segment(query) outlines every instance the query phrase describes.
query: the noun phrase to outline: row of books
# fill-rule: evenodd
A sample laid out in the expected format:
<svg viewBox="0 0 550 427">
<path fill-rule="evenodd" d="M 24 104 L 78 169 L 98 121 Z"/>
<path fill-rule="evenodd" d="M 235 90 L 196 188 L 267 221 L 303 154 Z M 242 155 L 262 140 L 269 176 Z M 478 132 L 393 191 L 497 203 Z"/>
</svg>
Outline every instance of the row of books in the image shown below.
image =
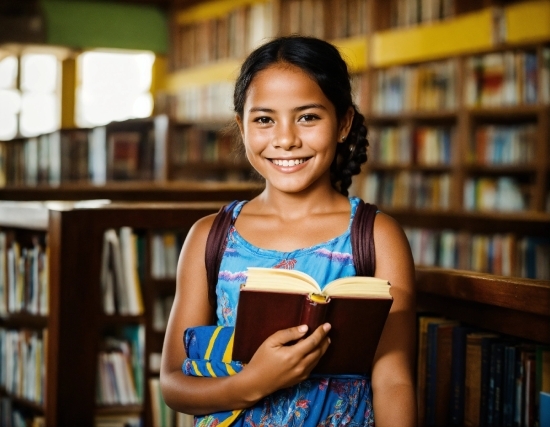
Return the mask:
<svg viewBox="0 0 550 427">
<path fill-rule="evenodd" d="M 5 316 L 9 313 L 26 312 L 35 315 L 47 315 L 49 307 L 49 294 L 48 249 L 45 240 L 37 235 L 32 236 L 30 242 L 20 243 L 12 232 L 0 231 L 0 316 Z"/>
<path fill-rule="evenodd" d="M 449 165 L 451 161 L 451 150 L 455 136 L 455 131 L 453 127 L 434 126 L 436 127 L 420 126 L 412 129 L 408 126 L 391 126 L 393 127 L 371 128 L 369 140 L 370 144 L 369 159 L 378 163 L 390 165 L 402 164 L 407 165 L 412 163 L 419 165 Z"/>
<path fill-rule="evenodd" d="M 390 24 L 392 28 L 401 27 L 407 27 L 425 23 L 431 23 L 449 18 L 454 15 L 454 0 L 390 0 L 391 15 Z"/>
<path fill-rule="evenodd" d="M 96 400 L 99 405 L 119 405 L 142 404 L 144 397 L 144 372 L 145 330 L 143 325 L 130 325 L 122 328 L 120 332 L 105 337 L 102 342 L 102 349 L 98 355 L 98 367 L 96 395 Z"/>
<path fill-rule="evenodd" d="M 479 56 L 470 57 L 466 62 L 465 98 L 468 106 L 498 107 L 538 103 L 539 71 L 539 63 L 536 51 L 507 51 L 505 52 L 494 52 Z"/>
<path fill-rule="evenodd" d="M 152 325 L 153 330 L 161 332 L 165 331 L 167 326 L 170 313 L 173 303 L 174 299 L 174 295 L 170 295 L 166 296 L 156 296 L 153 302 Z"/>
<path fill-rule="evenodd" d="M 542 237 L 530 236 L 520 238 L 512 233 L 482 234 L 446 229 L 441 230 L 410 227 L 404 227 L 416 265 L 431 266 L 453 269 L 467 270 L 498 275 L 550 280 L 550 239 Z"/>
<path fill-rule="evenodd" d="M 229 161 L 232 157 L 236 161 L 243 161 L 243 155 L 239 156 L 233 148 L 233 141 L 231 136 L 217 129 L 209 129 L 197 126 L 185 126 L 175 130 L 173 138 L 171 161 L 177 165 L 183 165 L 195 163 Z"/>
<path fill-rule="evenodd" d="M 466 211 L 501 211 L 510 212 L 525 211 L 528 207 L 528 195 L 522 187 L 522 184 L 515 178 L 507 176 L 501 176 L 497 178 L 491 177 L 475 177 L 469 178 L 465 181 L 464 186 L 463 206 Z"/>
<path fill-rule="evenodd" d="M 45 417 L 35 415 L 30 417 L 12 404 L 12 399 L 5 397 L 0 397 L 0 427 L 45 427 Z"/>
<path fill-rule="evenodd" d="M 151 398 L 153 427 L 194 427 L 194 418 L 192 415 L 176 412 L 167 406 L 162 397 L 159 378 L 155 377 L 149 379 L 149 387 Z"/>
<path fill-rule="evenodd" d="M 397 172 L 372 172 L 367 175 L 364 182 L 362 198 L 380 206 L 399 208 L 432 209 L 448 209 L 450 205 L 451 183 L 450 175 L 447 173 L 427 173 L 403 171 Z"/>
<path fill-rule="evenodd" d="M 483 165 L 504 165 L 525 164 L 531 162 L 534 158 L 534 153 L 536 145 L 537 129 L 534 124 L 523 124 L 521 125 L 490 125 L 480 126 L 475 129 L 474 142 L 474 149 L 468 152 L 470 153 L 470 162 Z"/>
<path fill-rule="evenodd" d="M 241 59 L 266 39 L 273 36 L 273 1 L 267 1 L 237 7 L 220 17 L 182 24 L 177 27 L 174 54 L 174 64 L 177 69 L 195 66 L 229 58 Z"/>
<path fill-rule="evenodd" d="M 416 65 L 398 66 L 376 71 L 376 75 L 372 101 L 372 109 L 374 113 L 382 114 L 421 110 L 426 111 L 442 111 L 455 109 L 457 105 L 456 93 L 457 61 L 452 59 Z"/>
<path fill-rule="evenodd" d="M 153 233 L 151 240 L 151 276 L 155 279 L 175 279 L 178 259 L 179 255 L 186 233 L 187 232 L 177 232 L 166 231 L 162 232 Z"/>
<path fill-rule="evenodd" d="M 144 310 L 142 291 L 143 272 L 138 269 L 144 266 L 143 258 L 145 241 L 143 237 L 136 235 L 130 227 L 122 227 L 118 230 L 112 229 L 106 230 L 104 234 L 100 278 L 103 300 L 103 308 L 105 313 L 109 315 L 117 313 L 123 315 L 138 315 L 143 314 Z"/>
<path fill-rule="evenodd" d="M 178 26 L 175 37 L 174 65 L 176 69 L 192 67 L 231 58 L 241 59 L 263 42 L 274 36 L 276 32 L 280 34 L 303 34 L 325 39 L 336 39 L 368 34 L 368 0 L 287 0 L 280 3 L 280 10 L 278 14 L 274 13 L 274 1 L 263 1 L 243 6 L 238 6 L 222 16 L 195 22 L 184 22 Z M 277 23 L 273 17 L 278 15 L 280 17 Z M 278 31 L 274 30 L 274 25 L 278 26 Z"/>
<path fill-rule="evenodd" d="M 27 329 L 13 330 L 0 327 L 0 353 L 2 357 L 0 361 L 0 385 L 10 394 L 40 405 L 44 403 L 46 375 L 45 369 L 47 342 L 48 333 L 46 329 L 40 331 Z"/>
<path fill-rule="evenodd" d="M 234 87 L 234 82 L 229 81 L 227 82 L 219 82 L 183 88 L 176 94 L 170 97 L 168 104 L 168 108 L 170 112 L 170 116 L 175 118 L 176 121 L 183 122 L 189 122 L 206 120 L 215 121 L 228 121 L 234 118 L 234 114 L 232 102 Z"/>
<path fill-rule="evenodd" d="M 22 185 L 33 186 L 39 184 L 58 185 L 71 182 L 90 182 L 96 184 L 104 184 L 108 180 L 125 180 L 134 179 L 151 180 L 156 176 L 155 153 L 155 137 L 153 128 L 147 131 L 130 131 L 108 132 L 105 126 L 92 129 L 77 129 L 61 130 L 39 136 L 5 142 L 0 142 L 0 185 Z"/>
<path fill-rule="evenodd" d="M 233 104 L 234 81 L 221 81 L 208 84 L 186 87 L 179 90 L 176 94 L 167 96 L 163 103 L 165 107 L 167 114 L 179 122 L 198 122 L 203 121 L 226 122 L 232 121 L 234 117 Z M 366 102 L 362 99 L 367 98 L 366 89 L 366 78 L 364 74 L 353 74 L 352 81 L 354 92 L 354 102 L 358 105 L 362 105 Z"/>
<path fill-rule="evenodd" d="M 444 317 L 421 315 L 418 320 L 417 395 L 419 406 L 419 425 L 434 426 L 523 426 L 528 427 L 538 425 L 541 403 L 541 392 L 550 392 L 550 347 L 468 326 Z"/>
<path fill-rule="evenodd" d="M 368 34 L 369 30 L 369 13 L 368 9 L 370 0 L 332 0 L 331 10 L 329 15 L 330 19 L 330 34 L 327 36 L 331 39 L 338 39 L 358 36 Z M 316 21 L 313 26 L 317 25 Z"/>
</svg>

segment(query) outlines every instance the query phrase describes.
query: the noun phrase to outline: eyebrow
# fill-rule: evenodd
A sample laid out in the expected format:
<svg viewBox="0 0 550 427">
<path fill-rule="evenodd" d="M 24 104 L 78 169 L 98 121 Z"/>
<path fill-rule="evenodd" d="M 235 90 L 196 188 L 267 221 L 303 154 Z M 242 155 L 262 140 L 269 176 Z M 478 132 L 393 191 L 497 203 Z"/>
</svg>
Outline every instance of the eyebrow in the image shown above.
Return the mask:
<svg viewBox="0 0 550 427">
<path fill-rule="evenodd" d="M 292 111 L 294 112 L 298 112 L 310 109 L 312 109 L 316 108 L 326 110 L 326 107 L 321 104 L 318 104 L 314 103 L 312 104 L 308 104 L 294 108 Z M 249 113 L 260 112 L 270 113 L 274 113 L 276 111 L 275 110 L 265 107 L 252 107 L 249 111 Z"/>
</svg>

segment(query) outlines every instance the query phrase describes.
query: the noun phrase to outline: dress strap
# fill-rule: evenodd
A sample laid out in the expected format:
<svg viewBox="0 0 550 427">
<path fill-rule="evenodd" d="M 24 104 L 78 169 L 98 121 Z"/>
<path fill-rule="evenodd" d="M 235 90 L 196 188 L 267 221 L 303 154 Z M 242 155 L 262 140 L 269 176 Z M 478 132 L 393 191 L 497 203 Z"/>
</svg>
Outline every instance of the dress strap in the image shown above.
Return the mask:
<svg viewBox="0 0 550 427">
<path fill-rule="evenodd" d="M 215 218 L 207 238 L 205 252 L 205 261 L 208 289 L 208 296 L 210 304 L 215 312 L 217 303 L 216 298 L 216 289 L 221 262 L 227 243 L 227 233 L 230 226 L 234 223 L 233 210 L 239 201 L 234 201 L 229 204 L 222 207 L 219 211 Z"/>
<path fill-rule="evenodd" d="M 376 205 L 365 203 L 360 199 L 351 229 L 351 242 L 355 268 L 358 276 L 373 276 L 375 271 L 375 249 L 373 232 L 375 216 L 377 212 Z"/>
</svg>

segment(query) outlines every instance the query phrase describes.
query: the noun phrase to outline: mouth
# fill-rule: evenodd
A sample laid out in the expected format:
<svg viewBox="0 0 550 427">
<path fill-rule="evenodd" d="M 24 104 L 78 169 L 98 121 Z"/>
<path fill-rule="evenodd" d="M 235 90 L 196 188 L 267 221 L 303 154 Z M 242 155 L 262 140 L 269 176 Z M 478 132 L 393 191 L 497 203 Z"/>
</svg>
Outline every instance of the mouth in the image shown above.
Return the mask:
<svg viewBox="0 0 550 427">
<path fill-rule="evenodd" d="M 310 159 L 308 158 L 300 158 L 298 159 L 270 159 L 271 162 L 277 166 L 287 167 L 291 167 L 296 166 L 302 164 L 308 160 Z"/>
</svg>

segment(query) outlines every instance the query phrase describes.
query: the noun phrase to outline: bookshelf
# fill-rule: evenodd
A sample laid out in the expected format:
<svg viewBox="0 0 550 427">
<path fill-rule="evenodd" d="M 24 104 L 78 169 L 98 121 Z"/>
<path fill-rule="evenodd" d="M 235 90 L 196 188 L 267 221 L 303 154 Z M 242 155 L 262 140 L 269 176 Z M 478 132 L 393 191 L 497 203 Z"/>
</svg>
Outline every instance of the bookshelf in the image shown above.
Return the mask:
<svg viewBox="0 0 550 427">
<path fill-rule="evenodd" d="M 420 268 L 416 271 L 418 323 L 418 341 L 417 380 L 419 408 L 419 425 L 484 425 L 491 420 L 496 425 L 538 425 L 541 391 L 548 391 L 548 352 L 550 348 L 550 282 L 529 280 L 461 271 L 432 268 Z"/>
<path fill-rule="evenodd" d="M 146 426 L 152 426 L 152 403 L 148 383 L 156 377 L 150 361 L 150 354 L 160 352 L 164 333 L 154 330 L 152 322 L 153 302 L 175 292 L 175 277 L 160 278 L 151 274 L 152 237 L 157 233 L 176 232 L 182 237 L 197 219 L 218 210 L 221 203 L 111 203 L 86 201 L 82 202 L 0 202 L 0 234 L 6 237 L 1 259 L 3 283 L 2 302 L 7 301 L 0 317 L 0 341 L 5 345 L 17 337 L 28 340 L 38 338 L 41 343 L 35 350 L 41 356 L 39 364 L 28 363 L 21 366 L 23 358 L 4 357 L 10 353 L 3 346 L 0 372 L 4 381 L 11 368 L 29 378 L 40 378 L 43 385 L 38 397 L 19 392 L 19 383 L 12 380 L 0 386 L 0 395 L 3 413 L 13 409 L 28 419 L 41 419 L 45 426 L 93 426 L 95 417 L 128 415 L 141 418 Z M 118 298 L 114 314 L 106 314 L 103 305 L 102 279 L 104 235 L 107 230 L 114 230 L 119 234 L 122 227 L 129 227 L 141 244 L 138 267 L 143 306 L 142 310 L 121 314 Z M 123 353 L 112 350 L 119 345 L 113 338 L 120 340 L 128 334 L 141 334 L 140 362 L 135 379 L 141 377 L 142 398 L 110 404 L 105 399 L 96 404 L 98 366 L 97 358 L 100 352 Z M 35 314 L 26 303 L 20 311 L 18 305 L 9 305 L 14 297 L 18 295 L 25 304 L 29 296 L 28 287 L 23 287 L 19 293 L 13 293 L 15 283 L 8 274 L 15 241 L 23 254 L 38 245 L 48 259 L 43 266 L 47 291 L 36 295 L 47 295 L 45 310 Z M 43 373 L 38 377 L 35 367 L 44 365 Z M 27 379 L 23 392 L 33 388 Z"/>
<path fill-rule="evenodd" d="M 423 240 L 433 240 L 434 250 L 443 245 L 440 234 L 452 231 L 446 241 L 468 240 L 468 260 L 458 262 L 460 246 L 453 242 L 452 255 L 429 257 L 417 260 L 418 264 L 441 265 L 440 258 L 455 258 L 454 264 L 445 261 L 444 266 L 531 277 L 548 278 L 546 268 L 528 272 L 520 260 L 525 258 L 525 246 L 535 246 L 548 259 L 550 212 L 550 173 L 548 168 L 550 101 L 550 2 L 546 0 L 522 1 L 486 0 L 482 2 L 433 0 L 382 1 L 378 0 L 340 2 L 330 1 L 251 0 L 232 5 L 223 1 L 203 1 L 189 7 L 175 6 L 172 15 L 172 54 L 177 59 L 191 43 L 195 50 L 221 51 L 213 34 L 220 34 L 219 22 L 235 14 L 244 16 L 241 25 L 232 28 L 229 39 L 236 38 L 245 46 L 239 53 L 223 56 L 207 55 L 195 64 L 172 60 L 166 88 L 171 104 L 171 115 L 180 115 L 187 105 L 204 105 L 193 110 L 194 117 L 184 114 L 182 118 L 204 124 L 228 116 L 230 109 L 213 113 L 209 108 L 212 93 L 223 94 L 232 84 L 244 55 L 259 40 L 251 35 L 257 20 L 263 21 L 272 36 L 296 32 L 321 37 L 336 43 L 346 58 L 352 71 L 357 103 L 366 117 L 370 135 L 370 160 L 354 184 L 353 193 L 377 204 Z M 513 268 L 494 268 L 486 252 L 501 251 L 501 233 L 513 243 Z M 213 29 L 209 39 L 189 35 L 210 25 Z M 271 9 L 272 15 L 258 19 L 252 9 Z M 310 25 L 313 16 L 317 25 Z"/>
</svg>

